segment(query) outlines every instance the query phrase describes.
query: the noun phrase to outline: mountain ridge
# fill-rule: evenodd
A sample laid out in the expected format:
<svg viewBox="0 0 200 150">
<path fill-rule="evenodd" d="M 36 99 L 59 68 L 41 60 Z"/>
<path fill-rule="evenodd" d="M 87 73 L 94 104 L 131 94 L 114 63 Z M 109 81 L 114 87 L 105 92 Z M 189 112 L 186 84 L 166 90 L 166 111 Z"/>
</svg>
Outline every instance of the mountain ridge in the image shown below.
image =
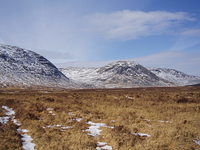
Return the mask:
<svg viewBox="0 0 200 150">
<path fill-rule="evenodd" d="M 169 86 L 182 86 L 200 83 L 200 77 L 191 75 L 188 75 L 180 71 L 174 69 L 162 68 L 156 68 L 150 69 L 143 66 L 133 61 L 116 61 L 100 67 L 71 67 L 61 68 L 60 71 L 70 78 L 76 81 L 84 82 L 96 85 L 97 87 L 104 88 L 118 88 L 123 87 L 121 88 L 142 87 L 147 87 L 164 86 L 162 87 Z M 158 73 L 162 71 L 162 75 Z"/>
<path fill-rule="evenodd" d="M 180 71 L 176 70 L 177 69 L 163 68 L 150 68 L 152 69 L 148 69 L 152 72 L 158 76 L 158 77 L 163 78 L 171 82 L 173 82 L 180 86 L 182 86 L 187 85 L 200 83 L 200 78 L 199 76 L 189 75 Z"/>
<path fill-rule="evenodd" d="M 158 77 L 146 68 L 139 64 L 133 61 L 117 61 L 108 64 L 102 67 L 93 67 L 88 68 L 84 67 L 84 68 L 71 67 L 63 69 L 60 69 L 60 71 L 70 78 L 76 81 L 85 82 L 87 82 L 101 88 L 122 88 L 141 87 L 162 86 L 170 86 L 174 84 L 163 79 Z"/>
<path fill-rule="evenodd" d="M 0 44 L 0 85 L 5 86 L 38 86 L 61 87 L 73 87 L 77 85 L 71 81 L 62 73 L 51 62 L 42 56 L 32 51 L 28 50 L 15 46 Z"/>
</svg>

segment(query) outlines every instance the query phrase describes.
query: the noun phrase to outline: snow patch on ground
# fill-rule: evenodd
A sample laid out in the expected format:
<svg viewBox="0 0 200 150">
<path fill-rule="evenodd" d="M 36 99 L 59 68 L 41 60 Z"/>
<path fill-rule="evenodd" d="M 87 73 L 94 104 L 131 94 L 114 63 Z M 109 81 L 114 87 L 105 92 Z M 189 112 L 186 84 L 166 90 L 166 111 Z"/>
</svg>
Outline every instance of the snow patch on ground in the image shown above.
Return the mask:
<svg viewBox="0 0 200 150">
<path fill-rule="evenodd" d="M 194 142 L 198 145 L 200 146 L 200 140 L 198 140 L 194 139 L 193 142 Z"/>
<path fill-rule="evenodd" d="M 7 124 L 8 120 L 9 122 L 10 117 L 6 117 L 8 116 L 4 117 L 0 117 L 0 123 L 3 124 Z"/>
<path fill-rule="evenodd" d="M 6 106 L 2 106 L 2 108 L 6 110 L 8 112 L 5 112 L 5 116 L 6 115 L 10 116 L 15 114 L 15 113 L 12 108 L 10 108 Z"/>
<path fill-rule="evenodd" d="M 2 108 L 6 111 L 3 113 L 7 116 L 1 117 L 0 118 L 0 123 L 4 124 L 8 124 L 7 123 L 12 117 L 12 120 L 14 123 L 13 119 L 16 117 L 14 115 L 15 113 L 12 108 L 10 108 L 6 106 L 2 106 Z"/>
<path fill-rule="evenodd" d="M 18 128 L 17 130 L 20 135 L 21 135 L 22 145 L 23 149 L 26 150 L 37 150 L 33 148 L 36 146 L 34 145 L 36 144 L 32 143 L 32 139 L 33 140 L 30 135 L 26 134 L 26 133 L 30 132 L 26 129 L 24 129 Z"/>
<path fill-rule="evenodd" d="M 113 128 L 115 127 L 107 126 L 106 124 L 102 123 L 95 123 L 90 121 L 86 123 L 89 125 L 90 125 L 88 129 L 84 130 L 88 132 L 89 132 L 88 135 L 95 136 L 101 135 L 100 134 L 101 131 L 103 131 L 99 129 L 102 127 Z"/>
<path fill-rule="evenodd" d="M 172 122 L 164 120 L 158 120 L 158 122 L 165 123 L 172 123 Z"/>
<path fill-rule="evenodd" d="M 86 124 L 90 125 L 91 126 L 87 129 L 85 130 L 89 132 L 88 135 L 95 136 L 100 135 L 100 132 L 103 131 L 98 128 L 103 127 L 105 127 L 107 125 L 103 123 L 94 123 L 90 121 Z"/>
<path fill-rule="evenodd" d="M 104 142 L 98 142 L 97 145 L 96 150 L 112 150 L 112 147 L 106 144 L 108 143 Z"/>
<path fill-rule="evenodd" d="M 22 141 L 23 147 L 23 149 L 26 150 L 34 150 L 35 144 L 30 142 L 34 139 L 30 138 L 32 137 L 27 134 L 23 134 L 22 137 L 22 139 L 23 143 Z"/>
<path fill-rule="evenodd" d="M 10 119 L 11 119 L 13 123 L 17 126 L 18 126 L 17 132 L 21 135 L 22 144 L 22 148 L 25 150 L 36 150 L 34 149 L 35 145 L 35 144 L 30 141 L 34 140 L 27 134 L 24 134 L 28 132 L 28 130 L 27 129 L 23 129 L 19 128 L 21 125 L 21 123 L 16 119 L 15 118 L 15 113 L 13 109 L 6 106 L 2 106 L 3 109 L 7 111 L 3 114 L 7 115 L 6 117 L 2 117 L 0 118 L 0 122 L 2 121 L 5 125 L 9 120 Z"/>
<path fill-rule="evenodd" d="M 48 113 L 54 116 L 56 115 L 53 111 L 55 110 L 52 108 L 47 108 Z"/>
<path fill-rule="evenodd" d="M 143 119 L 145 121 L 150 122 L 154 122 L 167 123 L 173 123 L 171 121 L 163 120 L 155 120 Z"/>
<path fill-rule="evenodd" d="M 16 130 L 20 133 L 23 132 L 21 133 L 26 133 L 30 132 L 26 129 L 24 129 L 19 128 Z"/>
<path fill-rule="evenodd" d="M 68 115 L 72 116 L 76 115 L 72 112 L 68 112 Z"/>
<path fill-rule="evenodd" d="M 16 117 L 12 117 L 14 118 L 12 120 L 15 125 L 20 126 L 21 126 L 21 124 L 18 120 L 14 119 Z"/>
<path fill-rule="evenodd" d="M 151 135 L 143 133 L 132 133 L 133 135 L 143 137 L 150 137 Z"/>
<path fill-rule="evenodd" d="M 134 98 L 129 96 L 124 96 L 128 99 L 134 100 Z"/>
<path fill-rule="evenodd" d="M 115 127 L 109 126 L 108 126 L 104 123 L 95 123 L 90 121 L 86 123 L 89 125 L 90 125 L 88 129 L 84 130 L 90 133 L 87 134 L 93 136 L 95 136 L 93 137 L 99 136 L 102 130 L 99 129 L 102 127 L 113 128 Z M 96 150 L 112 150 L 112 147 L 106 144 L 108 143 L 104 142 L 98 142 L 97 145 Z"/>
<path fill-rule="evenodd" d="M 44 129 L 47 128 L 60 128 L 62 132 L 63 130 L 64 132 L 64 130 L 72 128 L 72 126 L 65 126 L 57 124 L 58 125 L 49 125 L 45 127 L 43 127 Z"/>
<path fill-rule="evenodd" d="M 78 122 L 82 121 L 84 119 L 82 118 L 74 118 L 76 119 L 72 119 Z"/>
</svg>

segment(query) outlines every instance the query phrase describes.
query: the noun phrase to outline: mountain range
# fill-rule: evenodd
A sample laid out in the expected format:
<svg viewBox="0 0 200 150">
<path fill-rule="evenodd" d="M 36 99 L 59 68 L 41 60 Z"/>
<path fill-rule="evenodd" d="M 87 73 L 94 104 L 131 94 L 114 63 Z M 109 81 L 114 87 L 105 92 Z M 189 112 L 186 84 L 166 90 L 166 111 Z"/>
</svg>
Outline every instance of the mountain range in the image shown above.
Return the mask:
<svg viewBox="0 0 200 150">
<path fill-rule="evenodd" d="M 200 77 L 196 76 L 188 75 L 182 72 L 172 69 L 160 68 L 156 68 L 150 69 L 143 66 L 133 61 L 116 61 L 100 67 L 68 67 L 59 69 L 48 60 L 42 56 L 32 51 L 13 46 L 0 44 L 0 87 L 11 86 L 39 86 L 52 87 L 75 88 L 121 88 L 144 87 L 183 86 L 186 85 L 196 84 L 200 83 Z"/>
<path fill-rule="evenodd" d="M 59 70 L 68 77 L 76 81 L 93 85 L 100 88 L 120 88 L 143 87 L 157 87 L 176 86 L 180 86 L 191 85 L 195 84 L 200 83 L 200 77 L 186 74 L 180 71 L 174 70 L 176 69 L 158 68 L 146 68 L 143 66 L 133 61 L 115 61 L 117 62 L 108 63 L 110 64 L 100 67 L 70 67 L 62 68 Z"/>
<path fill-rule="evenodd" d="M 102 67 L 96 68 L 89 68 L 71 67 L 65 68 L 60 69 L 60 71 L 71 79 L 75 80 L 76 81 L 90 83 L 88 84 L 94 85 L 99 88 L 122 88 L 141 87 L 162 86 L 170 86 L 174 85 L 174 84 L 157 76 L 149 70 L 141 65 L 132 61 L 116 61 L 118 62 L 113 62 L 109 64 Z"/>
</svg>

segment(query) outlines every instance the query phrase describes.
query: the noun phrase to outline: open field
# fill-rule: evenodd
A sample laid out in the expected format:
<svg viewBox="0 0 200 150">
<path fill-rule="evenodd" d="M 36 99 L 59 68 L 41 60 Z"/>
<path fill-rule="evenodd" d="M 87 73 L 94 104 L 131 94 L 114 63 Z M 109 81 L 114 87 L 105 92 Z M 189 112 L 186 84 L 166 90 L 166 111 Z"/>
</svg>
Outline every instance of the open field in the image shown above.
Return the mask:
<svg viewBox="0 0 200 150">
<path fill-rule="evenodd" d="M 40 89 L 42 90 L 31 89 L 27 90 L 23 89 L 0 89 L 0 117 L 5 117 L 5 110 L 4 106 L 11 108 L 15 111 L 14 117 L 21 124 L 18 125 L 10 118 L 7 123 L 0 123 L 0 150 L 22 150 L 22 134 L 16 129 L 28 129 L 28 134 L 34 139 L 30 142 L 34 143 L 37 150 L 88 150 L 103 149 L 124 150 L 195 150 L 200 149 L 200 147 L 196 142 L 200 140 L 200 87 L 180 87 L 176 88 L 146 88 L 124 89 L 114 89 L 68 90 Z M 97 142 L 107 142 L 101 145 Z M 96 123 L 105 123 L 103 124 L 94 124 Z"/>
</svg>

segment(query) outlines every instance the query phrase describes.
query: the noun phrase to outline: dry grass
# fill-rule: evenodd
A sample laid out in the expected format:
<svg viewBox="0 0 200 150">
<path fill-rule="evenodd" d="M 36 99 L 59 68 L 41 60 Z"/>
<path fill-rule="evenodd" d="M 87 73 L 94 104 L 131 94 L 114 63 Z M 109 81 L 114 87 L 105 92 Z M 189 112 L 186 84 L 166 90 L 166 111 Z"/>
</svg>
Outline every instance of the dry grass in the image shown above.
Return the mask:
<svg viewBox="0 0 200 150">
<path fill-rule="evenodd" d="M 97 146 L 97 141 L 106 142 L 116 150 L 196 150 L 200 147 L 191 140 L 196 139 L 200 139 L 200 87 L 183 87 L 181 88 L 143 88 L 133 89 L 95 90 L 66 90 L 44 89 L 37 90 L 33 89 L 2 89 L 0 92 L 0 107 L 4 105 L 8 106 L 14 109 L 16 113 L 16 117 L 22 124 L 21 128 L 28 129 L 33 141 L 36 145 L 36 150 L 94 150 Z M 0 125 L 0 150 L 14 149 L 21 150 L 21 145 L 20 135 L 16 131 L 17 126 L 10 121 L 7 125 Z M 84 130 L 88 128 L 87 121 L 100 123 L 104 123 L 115 128 L 111 129 L 102 127 L 101 135 L 96 137 L 89 136 Z M 51 128 L 42 128 L 51 125 L 57 124 L 73 127 L 62 131 L 59 127 Z M 138 132 L 150 134 L 150 137 L 139 137 L 132 134 Z M 4 116 L 2 107 L 0 109 L 0 116 Z M 53 108 L 53 115 L 46 109 Z M 84 118 L 79 122 L 75 121 L 76 118 Z"/>
</svg>

